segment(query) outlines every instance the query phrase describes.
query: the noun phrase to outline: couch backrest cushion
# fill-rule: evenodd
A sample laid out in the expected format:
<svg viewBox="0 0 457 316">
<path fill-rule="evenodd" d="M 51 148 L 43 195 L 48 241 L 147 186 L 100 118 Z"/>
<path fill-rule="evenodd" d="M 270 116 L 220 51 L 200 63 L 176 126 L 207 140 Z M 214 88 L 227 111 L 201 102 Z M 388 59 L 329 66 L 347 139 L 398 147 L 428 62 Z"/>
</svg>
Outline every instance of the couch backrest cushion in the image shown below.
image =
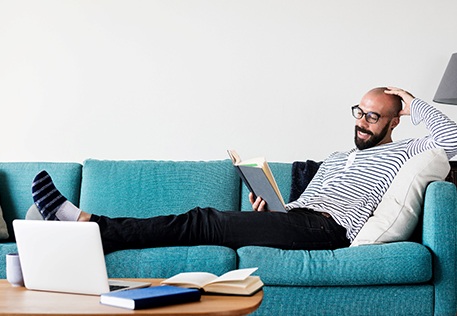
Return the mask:
<svg viewBox="0 0 457 316">
<path fill-rule="evenodd" d="M 362 228 L 351 245 L 354 246 L 366 244 L 382 243 L 407 240 L 413 232 L 417 224 L 422 209 L 425 190 L 428 184 L 433 181 L 444 180 L 449 172 L 450 167 L 446 153 L 441 149 L 428 150 L 413 157 L 404 164 L 394 179 L 391 185 L 383 197 L 381 202 L 367 222 Z"/>
<path fill-rule="evenodd" d="M 58 163 L 36 162 L 10 162 L 0 163 L 0 204 L 2 208 L 4 217 L 7 224 L 10 237 L 12 237 L 12 221 L 18 218 L 22 219 L 25 218 L 26 212 L 33 203 L 31 192 L 31 187 L 32 181 L 36 174 L 42 170 L 47 170 L 58 188 L 70 201 L 77 205 L 79 204 L 79 198 L 81 179 L 82 165 L 77 163 Z"/>
<path fill-rule="evenodd" d="M 182 213 L 197 206 L 204 207 L 208 206 L 223 210 L 239 210 L 240 180 L 229 160 L 213 161 L 177 161 L 159 161 L 147 160 L 125 161 L 95 160 L 88 160 L 84 162 L 80 206 L 84 210 L 91 213 L 113 217 L 123 217 L 127 216 L 140 217 Z"/>
<path fill-rule="evenodd" d="M 287 203 L 287 200 L 290 194 L 291 186 L 291 181 L 292 173 L 291 169 L 293 164 L 289 163 L 269 162 L 269 165 L 279 189 L 285 202 Z M 242 183 L 241 194 L 241 210 L 252 211 L 252 208 L 248 198 L 249 194 L 249 191 L 246 186 Z"/>
</svg>

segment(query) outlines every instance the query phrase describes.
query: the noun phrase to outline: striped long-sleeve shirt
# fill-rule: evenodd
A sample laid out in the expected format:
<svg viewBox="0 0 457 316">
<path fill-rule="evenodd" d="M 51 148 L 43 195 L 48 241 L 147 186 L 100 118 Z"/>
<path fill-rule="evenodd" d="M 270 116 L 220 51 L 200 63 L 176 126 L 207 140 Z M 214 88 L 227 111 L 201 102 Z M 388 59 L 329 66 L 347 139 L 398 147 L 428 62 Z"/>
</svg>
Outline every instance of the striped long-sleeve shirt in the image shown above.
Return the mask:
<svg viewBox="0 0 457 316">
<path fill-rule="evenodd" d="M 417 98 L 411 103 L 411 120 L 415 126 L 423 121 L 430 134 L 424 138 L 410 139 L 389 143 L 362 150 L 355 149 L 345 152 L 337 152 L 332 154 L 325 160 L 308 186 L 298 199 L 286 205 L 286 209 L 305 208 L 329 213 L 339 225 L 347 229 L 347 238 L 352 242 L 364 224 L 372 214 L 403 164 L 411 157 L 426 150 L 434 148 L 443 148 L 450 159 L 457 154 L 457 124 L 434 107 Z"/>
</svg>

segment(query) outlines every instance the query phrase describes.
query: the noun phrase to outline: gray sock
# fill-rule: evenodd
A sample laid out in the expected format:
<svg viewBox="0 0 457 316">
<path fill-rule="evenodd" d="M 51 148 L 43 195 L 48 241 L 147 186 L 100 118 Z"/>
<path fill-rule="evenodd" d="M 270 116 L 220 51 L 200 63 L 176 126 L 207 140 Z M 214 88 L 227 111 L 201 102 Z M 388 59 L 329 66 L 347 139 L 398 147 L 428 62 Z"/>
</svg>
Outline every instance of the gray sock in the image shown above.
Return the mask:
<svg viewBox="0 0 457 316">
<path fill-rule="evenodd" d="M 74 204 L 67 200 L 61 205 L 56 213 L 56 217 L 61 221 L 77 221 L 81 213 L 81 210 L 74 205 Z"/>
<path fill-rule="evenodd" d="M 25 217 L 26 220 L 43 220 L 43 218 L 41 214 L 35 204 L 32 204 L 28 210 Z"/>
</svg>

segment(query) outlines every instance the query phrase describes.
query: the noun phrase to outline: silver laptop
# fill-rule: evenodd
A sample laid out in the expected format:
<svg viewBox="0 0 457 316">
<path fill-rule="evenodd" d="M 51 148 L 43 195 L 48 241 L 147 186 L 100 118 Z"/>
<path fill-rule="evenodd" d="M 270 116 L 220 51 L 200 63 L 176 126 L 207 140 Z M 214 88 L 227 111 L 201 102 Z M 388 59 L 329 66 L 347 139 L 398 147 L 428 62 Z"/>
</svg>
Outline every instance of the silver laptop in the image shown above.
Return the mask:
<svg viewBox="0 0 457 316">
<path fill-rule="evenodd" d="M 149 286 L 151 283 L 137 282 L 131 282 L 119 280 L 108 280 L 106 266 L 98 224 L 91 222 L 72 222 L 28 220 L 13 220 L 13 226 L 26 289 L 95 295 L 110 292 L 110 286 L 120 290 Z"/>
</svg>

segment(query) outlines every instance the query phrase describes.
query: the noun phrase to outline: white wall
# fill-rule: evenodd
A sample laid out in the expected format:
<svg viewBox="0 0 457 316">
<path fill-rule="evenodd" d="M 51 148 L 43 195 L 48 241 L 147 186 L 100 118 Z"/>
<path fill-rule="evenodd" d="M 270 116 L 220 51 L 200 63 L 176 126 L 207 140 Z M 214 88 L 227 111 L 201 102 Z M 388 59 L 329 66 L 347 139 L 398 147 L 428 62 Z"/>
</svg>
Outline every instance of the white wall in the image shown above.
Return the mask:
<svg viewBox="0 0 457 316">
<path fill-rule="evenodd" d="M 141 159 L 206 160 L 227 158 L 226 149 L 235 147 L 243 158 L 264 155 L 271 161 L 291 161 L 303 159 L 322 159 L 335 150 L 345 150 L 353 147 L 353 121 L 348 107 L 357 103 L 365 92 L 374 86 L 387 85 L 400 86 L 431 102 L 451 54 L 457 51 L 457 1 L 405 0 L 401 1 L 347 0 L 310 0 L 296 1 L 274 0 L 178 0 L 137 1 L 127 0 L 102 1 L 98 0 L 68 1 L 58 0 L 0 0 L 0 102 L 2 119 L 0 125 L 0 161 L 83 161 L 88 158 L 107 159 Z M 394 135 L 397 139 L 425 134 L 425 130 L 404 119 Z M 436 105 L 453 119 L 457 121 L 457 106 Z"/>
</svg>

